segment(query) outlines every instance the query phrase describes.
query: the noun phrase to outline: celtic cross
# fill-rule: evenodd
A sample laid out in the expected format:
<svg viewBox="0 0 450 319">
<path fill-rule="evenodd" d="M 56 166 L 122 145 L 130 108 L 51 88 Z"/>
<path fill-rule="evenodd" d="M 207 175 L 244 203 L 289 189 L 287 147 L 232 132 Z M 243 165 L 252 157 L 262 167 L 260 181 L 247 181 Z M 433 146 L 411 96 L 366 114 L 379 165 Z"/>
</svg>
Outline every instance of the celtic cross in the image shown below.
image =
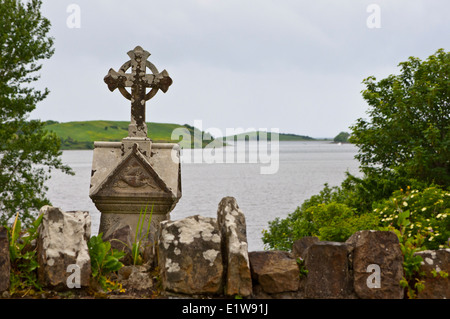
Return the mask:
<svg viewBox="0 0 450 319">
<path fill-rule="evenodd" d="M 166 69 L 159 73 L 156 67 L 147 60 L 151 54 L 138 46 L 135 49 L 127 53 L 131 60 L 124 63 L 117 72 L 111 68 L 108 73 L 104 78 L 104 82 L 108 85 L 109 90 L 114 91 L 117 87 L 125 98 L 131 101 L 131 122 L 129 128 L 129 137 L 147 137 L 147 127 L 145 123 L 145 102 L 151 99 L 157 93 L 160 88 L 165 94 L 172 82 Z M 150 69 L 153 74 L 146 74 L 146 68 Z M 131 87 L 131 94 L 127 91 L 126 87 Z M 125 73 L 130 67 L 132 73 Z M 146 93 L 148 87 L 150 91 Z"/>
</svg>

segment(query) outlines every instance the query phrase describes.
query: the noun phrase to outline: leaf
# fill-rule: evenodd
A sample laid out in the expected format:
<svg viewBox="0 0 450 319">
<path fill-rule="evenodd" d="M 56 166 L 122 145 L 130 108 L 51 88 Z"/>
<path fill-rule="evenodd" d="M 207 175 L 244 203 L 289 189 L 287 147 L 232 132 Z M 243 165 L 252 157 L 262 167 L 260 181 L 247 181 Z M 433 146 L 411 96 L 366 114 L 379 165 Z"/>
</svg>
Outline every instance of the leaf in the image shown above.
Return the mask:
<svg viewBox="0 0 450 319">
<path fill-rule="evenodd" d="M 410 223 L 408 219 L 410 215 L 410 211 L 408 210 L 404 211 L 401 211 L 398 216 L 398 223 L 400 227 L 407 227 Z"/>
</svg>

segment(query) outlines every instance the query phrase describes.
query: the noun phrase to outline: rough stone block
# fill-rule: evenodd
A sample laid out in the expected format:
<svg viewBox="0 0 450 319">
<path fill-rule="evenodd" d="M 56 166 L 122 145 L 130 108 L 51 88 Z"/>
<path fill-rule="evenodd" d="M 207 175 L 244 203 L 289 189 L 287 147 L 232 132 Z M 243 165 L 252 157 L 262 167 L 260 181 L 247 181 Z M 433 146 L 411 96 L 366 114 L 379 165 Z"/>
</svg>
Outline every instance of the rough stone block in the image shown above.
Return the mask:
<svg viewBox="0 0 450 319">
<path fill-rule="evenodd" d="M 237 295 L 247 297 L 252 294 L 252 282 L 248 254 L 248 246 L 246 232 L 246 223 L 244 214 L 240 209 L 234 197 L 225 197 L 220 201 L 217 213 L 217 217 L 221 238 L 222 252 L 224 263 L 224 270 L 226 274 L 225 285 L 225 294 L 230 296 Z"/>
<path fill-rule="evenodd" d="M 302 238 L 293 242 L 292 253 L 295 258 L 300 258 L 304 260 L 305 256 L 305 252 L 307 248 L 308 248 L 313 244 L 318 242 L 319 238 L 318 237 L 310 236 L 306 236 Z"/>
<path fill-rule="evenodd" d="M 110 241 L 112 248 L 127 253 L 131 253 L 132 241 L 132 232 L 131 228 L 128 224 L 124 224 L 117 222 L 109 228 L 107 232 L 103 235 L 102 239 L 105 241 Z"/>
<path fill-rule="evenodd" d="M 354 233 L 346 242 L 353 247 L 352 260 L 353 258 L 354 285 L 354 289 L 358 297 L 364 299 L 402 299 L 404 295 L 404 289 L 400 286 L 400 282 L 403 276 L 403 258 L 398 239 L 395 233 L 387 231 L 379 231 L 365 230 Z"/>
<path fill-rule="evenodd" d="M 318 242 L 310 246 L 305 252 L 305 266 L 308 271 L 304 288 L 306 298 L 335 299 L 352 298 L 352 279 L 348 257 L 351 247 L 344 243 L 322 241 L 324 242 Z"/>
<path fill-rule="evenodd" d="M 217 221 L 215 218 L 204 217 L 197 215 L 174 221 L 165 221 L 161 222 L 160 227 L 158 245 L 158 262 L 163 288 L 168 291 L 184 294 L 218 294 L 222 293 L 223 285 L 223 269 L 221 249 L 221 241 Z"/>
<path fill-rule="evenodd" d="M 443 271 L 450 275 L 450 249 L 441 249 L 437 250 L 428 250 L 415 253 L 423 258 L 420 270 L 424 275 L 421 279 L 425 281 L 425 286 L 424 290 L 418 293 L 417 297 L 420 299 L 450 299 L 450 277 L 441 276 L 439 272 Z"/>
<path fill-rule="evenodd" d="M 91 266 L 89 253 L 87 243 L 90 237 L 91 220 L 88 212 L 76 211 L 78 212 L 64 212 L 57 207 L 45 206 L 40 209 L 43 214 L 43 219 L 39 229 L 39 234 L 37 242 L 37 256 L 39 265 L 38 272 L 38 279 L 40 283 L 46 286 L 62 289 L 67 288 L 67 280 L 74 270 L 68 272 L 68 265 L 77 265 L 80 272 L 79 282 L 82 287 L 89 285 L 91 273 Z"/>
<path fill-rule="evenodd" d="M 291 254 L 283 251 L 258 251 L 254 252 L 249 252 L 249 256 L 252 278 L 256 283 L 260 285 L 265 292 L 271 294 L 298 290 L 299 282 L 299 269 L 296 261 Z"/>
<path fill-rule="evenodd" d="M 132 262 L 132 232 L 131 228 L 128 224 L 124 224 L 119 221 L 110 227 L 107 231 L 102 237 L 103 241 L 109 241 L 111 244 L 111 248 L 116 249 L 125 253 L 126 254 L 123 258 L 122 262 L 129 264 Z"/>
<path fill-rule="evenodd" d="M 0 292 L 8 290 L 10 285 L 10 273 L 11 267 L 10 263 L 9 244 L 7 233 L 7 229 L 0 226 Z"/>
<path fill-rule="evenodd" d="M 145 266 L 139 265 L 134 266 L 130 264 L 129 266 L 125 266 L 121 268 L 118 272 L 118 278 L 119 280 L 127 291 L 139 292 L 143 292 L 147 291 L 153 287 L 153 282 L 148 270 Z"/>
</svg>

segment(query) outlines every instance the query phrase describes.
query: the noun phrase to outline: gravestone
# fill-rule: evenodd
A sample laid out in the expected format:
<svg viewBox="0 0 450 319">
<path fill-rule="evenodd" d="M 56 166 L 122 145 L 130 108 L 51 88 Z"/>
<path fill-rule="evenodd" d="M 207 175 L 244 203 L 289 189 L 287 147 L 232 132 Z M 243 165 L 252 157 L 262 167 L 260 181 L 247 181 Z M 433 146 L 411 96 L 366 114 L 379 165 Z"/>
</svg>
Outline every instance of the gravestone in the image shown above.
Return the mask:
<svg viewBox="0 0 450 319">
<path fill-rule="evenodd" d="M 150 240 L 152 240 L 160 221 L 167 220 L 181 196 L 181 178 L 180 149 L 177 143 L 153 143 L 147 135 L 147 125 L 145 121 L 145 103 L 153 97 L 160 90 L 165 93 L 173 82 L 166 70 L 159 72 L 155 66 L 147 60 L 151 54 L 138 46 L 133 50 L 128 52 L 130 60 L 124 63 L 117 72 L 111 68 L 103 80 L 111 91 L 118 89 L 125 98 L 131 101 L 131 120 L 128 130 L 128 136 L 123 138 L 121 142 L 95 142 L 92 166 L 90 190 L 89 194 L 95 205 L 101 213 L 99 232 L 105 233 L 114 225 L 118 223 L 130 226 L 133 232 L 133 241 L 140 216 L 147 212 L 143 225 L 146 233 L 146 226 L 151 217 Z M 146 68 L 150 69 L 151 73 L 146 73 Z M 131 73 L 125 72 L 131 68 Z M 126 90 L 129 86 L 131 93 Z"/>
</svg>

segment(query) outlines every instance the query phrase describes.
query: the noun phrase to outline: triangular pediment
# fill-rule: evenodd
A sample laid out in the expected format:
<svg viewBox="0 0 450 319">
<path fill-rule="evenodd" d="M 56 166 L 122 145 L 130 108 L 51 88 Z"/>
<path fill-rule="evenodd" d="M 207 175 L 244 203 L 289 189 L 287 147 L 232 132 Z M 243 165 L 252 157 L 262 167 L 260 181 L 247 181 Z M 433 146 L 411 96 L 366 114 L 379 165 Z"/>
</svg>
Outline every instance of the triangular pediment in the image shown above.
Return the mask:
<svg viewBox="0 0 450 319">
<path fill-rule="evenodd" d="M 133 148 L 116 167 L 95 190 L 91 193 L 90 197 L 110 197 L 131 196 L 135 195 L 141 197 L 141 196 L 156 197 L 173 197 L 172 191 L 168 188 L 166 184 L 156 172 L 144 156 L 137 147 Z"/>
</svg>

